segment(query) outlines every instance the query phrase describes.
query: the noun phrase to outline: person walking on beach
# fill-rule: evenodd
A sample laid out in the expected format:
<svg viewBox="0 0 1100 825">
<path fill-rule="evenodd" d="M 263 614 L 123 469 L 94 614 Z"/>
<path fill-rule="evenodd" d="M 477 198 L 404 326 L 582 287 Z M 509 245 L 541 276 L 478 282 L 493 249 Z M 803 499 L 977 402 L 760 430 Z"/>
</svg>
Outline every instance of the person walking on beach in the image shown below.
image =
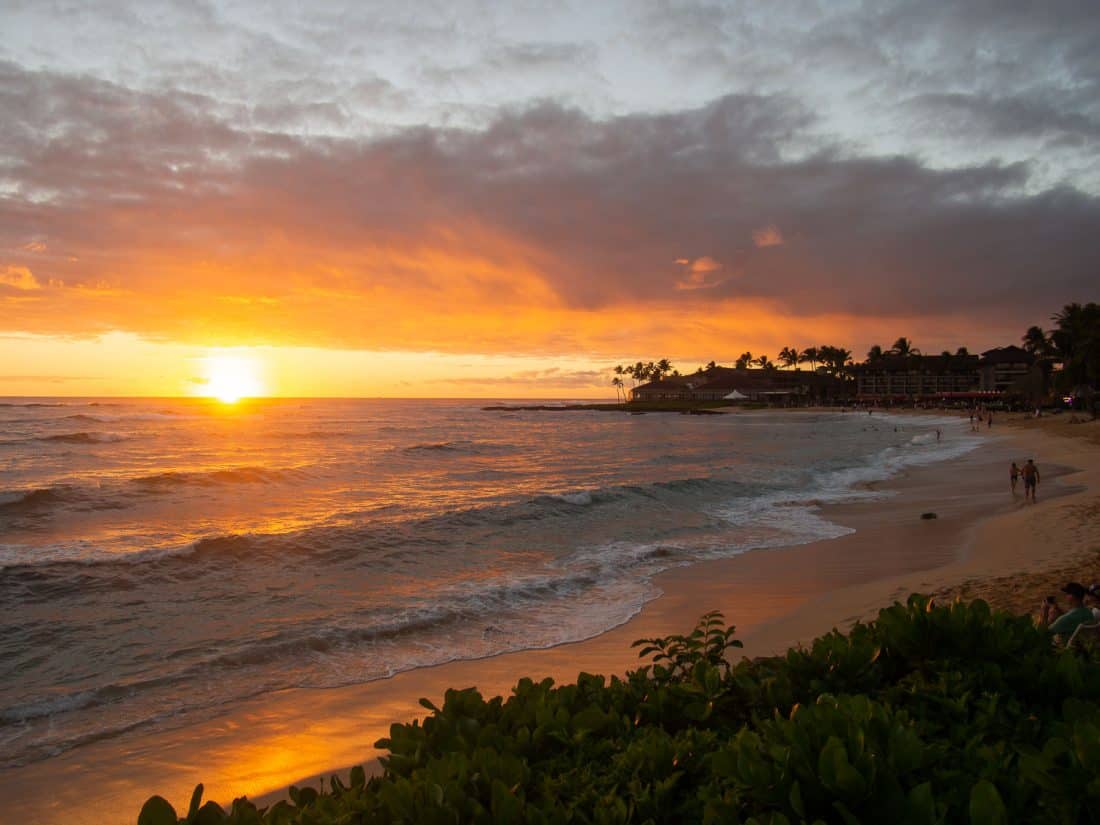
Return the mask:
<svg viewBox="0 0 1100 825">
<path fill-rule="evenodd" d="M 1033 460 L 1029 458 L 1025 465 L 1021 469 L 1021 474 L 1023 477 L 1025 493 L 1025 502 L 1030 497 L 1031 502 L 1036 504 L 1036 492 L 1037 486 L 1040 480 L 1040 474 L 1038 469 Z"/>
<path fill-rule="evenodd" d="M 1018 481 L 1020 474 L 1020 469 L 1017 464 L 1013 461 L 1010 468 L 1010 484 L 1012 493 L 1015 495 Z"/>
<path fill-rule="evenodd" d="M 993 422 L 993 414 L 990 412 L 988 415 L 987 429 L 991 429 Z"/>
</svg>

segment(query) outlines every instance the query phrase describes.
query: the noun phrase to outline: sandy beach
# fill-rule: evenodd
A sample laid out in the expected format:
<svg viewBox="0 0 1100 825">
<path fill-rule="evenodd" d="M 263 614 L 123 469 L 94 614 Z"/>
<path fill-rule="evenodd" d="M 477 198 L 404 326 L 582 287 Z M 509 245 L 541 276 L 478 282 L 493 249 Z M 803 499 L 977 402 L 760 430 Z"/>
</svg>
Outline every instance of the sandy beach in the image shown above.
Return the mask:
<svg viewBox="0 0 1100 825">
<path fill-rule="evenodd" d="M 156 792 L 183 806 L 195 783 L 205 782 L 207 797 L 228 803 L 235 795 L 275 798 L 288 785 L 376 759 L 373 743 L 388 732 L 389 723 L 421 716 L 418 697 L 439 698 L 446 688 L 476 686 L 485 694 L 506 693 L 521 675 L 569 681 L 579 672 L 621 673 L 638 663 L 630 641 L 689 629 L 700 613 L 717 608 L 738 628 L 747 656 L 769 655 L 874 614 L 881 607 L 914 591 L 986 599 L 996 606 L 1027 612 L 1068 576 L 1087 583 L 1100 579 L 1096 549 L 1100 542 L 1100 430 L 1095 423 L 1070 424 L 1068 415 L 1039 420 L 1001 415 L 983 445 L 961 459 L 909 470 L 878 487 L 883 497 L 823 507 L 823 516 L 855 531 L 840 538 L 783 549 L 764 550 L 667 571 L 656 580 L 663 593 L 626 624 L 584 642 L 426 668 L 368 684 L 324 690 L 289 690 L 257 697 L 208 722 L 147 734 L 137 730 L 0 774 L 11 821 L 93 823 L 133 821 L 144 799 Z M 1037 505 L 1009 493 L 1007 464 L 1034 456 L 1043 473 Z M 921 519 L 930 510 L 938 518 Z"/>
</svg>

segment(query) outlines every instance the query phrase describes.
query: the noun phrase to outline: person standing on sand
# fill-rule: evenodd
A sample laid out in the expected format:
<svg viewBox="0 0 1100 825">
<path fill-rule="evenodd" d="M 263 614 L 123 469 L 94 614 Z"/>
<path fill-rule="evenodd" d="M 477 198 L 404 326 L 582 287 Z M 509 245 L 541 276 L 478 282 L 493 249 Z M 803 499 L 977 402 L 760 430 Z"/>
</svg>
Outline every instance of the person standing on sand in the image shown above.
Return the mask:
<svg viewBox="0 0 1100 825">
<path fill-rule="evenodd" d="M 991 429 L 993 422 L 993 414 L 990 412 L 988 415 L 988 428 Z"/>
<path fill-rule="evenodd" d="M 1014 461 L 1012 461 L 1010 469 L 1010 484 L 1012 493 L 1015 495 L 1018 481 L 1020 473 L 1020 469 Z"/>
<path fill-rule="evenodd" d="M 1029 458 L 1025 465 L 1021 469 L 1021 473 L 1024 481 L 1025 501 L 1030 497 L 1031 502 L 1036 504 L 1036 494 L 1037 486 L 1040 480 L 1040 474 L 1033 460 Z"/>
</svg>

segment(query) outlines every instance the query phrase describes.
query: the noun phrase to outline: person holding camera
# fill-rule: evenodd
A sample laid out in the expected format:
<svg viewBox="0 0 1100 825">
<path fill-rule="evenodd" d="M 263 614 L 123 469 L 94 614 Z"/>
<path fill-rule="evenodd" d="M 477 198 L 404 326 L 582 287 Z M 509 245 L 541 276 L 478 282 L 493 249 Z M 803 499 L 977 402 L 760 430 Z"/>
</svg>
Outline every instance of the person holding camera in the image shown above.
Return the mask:
<svg viewBox="0 0 1100 825">
<path fill-rule="evenodd" d="M 1041 609 L 1040 618 L 1040 626 L 1046 627 L 1052 635 L 1068 637 L 1077 629 L 1078 625 L 1095 621 L 1092 610 L 1084 606 L 1084 600 L 1089 591 L 1084 586 L 1077 582 L 1069 582 L 1060 591 L 1067 594 L 1070 607 L 1065 613 L 1060 612 L 1054 596 L 1048 596 Z"/>
</svg>

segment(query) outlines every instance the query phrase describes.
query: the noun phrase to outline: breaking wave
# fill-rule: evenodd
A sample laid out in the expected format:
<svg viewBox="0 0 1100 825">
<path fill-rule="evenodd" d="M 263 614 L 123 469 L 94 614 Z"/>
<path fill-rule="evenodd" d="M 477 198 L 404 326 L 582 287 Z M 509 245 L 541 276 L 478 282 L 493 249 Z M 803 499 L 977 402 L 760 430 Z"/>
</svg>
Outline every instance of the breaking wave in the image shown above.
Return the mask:
<svg viewBox="0 0 1100 825">
<path fill-rule="evenodd" d="M 102 433 L 81 431 L 77 432 L 43 436 L 37 439 L 38 441 L 73 444 L 91 444 L 114 443 L 130 440 L 130 436 L 118 433 Z"/>
</svg>

